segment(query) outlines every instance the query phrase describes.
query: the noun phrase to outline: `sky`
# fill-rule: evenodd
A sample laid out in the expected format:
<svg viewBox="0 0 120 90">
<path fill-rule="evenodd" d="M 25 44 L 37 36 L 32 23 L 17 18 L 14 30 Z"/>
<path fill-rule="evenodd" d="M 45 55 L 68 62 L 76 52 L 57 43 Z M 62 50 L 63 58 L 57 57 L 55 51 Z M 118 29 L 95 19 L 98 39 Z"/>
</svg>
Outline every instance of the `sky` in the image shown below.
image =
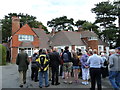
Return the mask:
<svg viewBox="0 0 120 90">
<path fill-rule="evenodd" d="M 96 4 L 103 1 L 109 1 L 107 0 L 1 0 L 0 7 L 0 19 L 3 19 L 5 15 L 8 15 L 8 13 L 22 13 L 31 15 L 37 17 L 37 21 L 41 21 L 46 27 L 47 25 L 47 21 L 50 21 L 55 18 L 63 16 L 67 16 L 69 18 L 67 19 L 72 18 L 75 20 L 73 21 L 82 20 L 86 20 L 90 22 L 94 22 L 95 20 L 96 15 L 95 14 L 91 12 L 91 9 L 95 7 L 95 3 Z M 112 2 L 114 0 L 108 0 Z"/>
</svg>

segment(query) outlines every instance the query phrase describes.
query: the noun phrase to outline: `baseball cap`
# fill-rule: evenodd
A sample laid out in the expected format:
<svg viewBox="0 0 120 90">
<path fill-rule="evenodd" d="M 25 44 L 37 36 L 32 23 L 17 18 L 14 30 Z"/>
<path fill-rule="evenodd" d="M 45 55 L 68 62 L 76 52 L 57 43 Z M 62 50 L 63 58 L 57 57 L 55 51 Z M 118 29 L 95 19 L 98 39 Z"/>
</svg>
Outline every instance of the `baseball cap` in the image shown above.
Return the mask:
<svg viewBox="0 0 120 90">
<path fill-rule="evenodd" d="M 118 47 L 114 49 L 120 50 L 120 47 Z"/>
</svg>

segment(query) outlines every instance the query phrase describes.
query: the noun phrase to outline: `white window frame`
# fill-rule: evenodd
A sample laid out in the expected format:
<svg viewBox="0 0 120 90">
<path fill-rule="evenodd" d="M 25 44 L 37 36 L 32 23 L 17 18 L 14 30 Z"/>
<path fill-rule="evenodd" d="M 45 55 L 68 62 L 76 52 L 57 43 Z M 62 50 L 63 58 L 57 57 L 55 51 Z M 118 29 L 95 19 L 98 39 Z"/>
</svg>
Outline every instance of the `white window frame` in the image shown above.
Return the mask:
<svg viewBox="0 0 120 90">
<path fill-rule="evenodd" d="M 25 48 L 25 51 L 28 55 L 30 58 L 33 54 L 33 50 L 34 52 L 33 48 L 29 48 Z M 20 53 L 20 48 L 18 48 L 18 53 Z M 28 52 L 30 51 L 31 53 L 29 56 Z M 29 50 L 27 49 L 31 49 Z"/>
<path fill-rule="evenodd" d="M 98 38 L 96 37 L 89 37 L 88 40 L 98 40 Z"/>
<path fill-rule="evenodd" d="M 101 53 L 99 52 L 104 51 L 104 46 L 102 45 L 98 45 L 98 52 Z M 100 50 L 100 48 L 101 48 L 101 49 Z"/>
<path fill-rule="evenodd" d="M 22 35 L 21 33 L 18 37 L 18 40 L 21 41 L 34 41 L 34 36 L 32 35 Z"/>
<path fill-rule="evenodd" d="M 86 49 L 86 46 L 75 46 L 75 50 L 78 48 L 82 50 L 83 51 L 87 50 Z M 82 49 L 83 48 L 85 49 Z"/>
</svg>

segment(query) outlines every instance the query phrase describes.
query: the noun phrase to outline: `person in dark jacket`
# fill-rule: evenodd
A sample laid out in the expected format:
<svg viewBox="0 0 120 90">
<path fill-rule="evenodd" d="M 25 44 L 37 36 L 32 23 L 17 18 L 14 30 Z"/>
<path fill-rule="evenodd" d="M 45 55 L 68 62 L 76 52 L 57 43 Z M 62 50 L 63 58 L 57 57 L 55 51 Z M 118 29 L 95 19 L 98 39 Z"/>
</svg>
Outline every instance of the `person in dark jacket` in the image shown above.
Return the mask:
<svg viewBox="0 0 120 90">
<path fill-rule="evenodd" d="M 39 69 L 37 65 L 36 58 L 38 57 L 38 53 L 37 55 L 38 51 L 36 50 L 35 50 L 33 55 L 32 55 L 31 68 L 31 78 L 33 81 L 33 78 L 36 83 L 38 80 L 38 71 Z"/>
<path fill-rule="evenodd" d="M 20 81 L 20 87 L 23 87 L 23 84 L 27 83 L 26 82 L 26 72 L 28 68 L 29 62 L 28 58 L 28 54 L 24 52 L 24 48 L 21 48 L 21 52 L 17 55 L 16 62 L 16 63 L 18 66 L 19 75 Z"/>
<path fill-rule="evenodd" d="M 52 85 L 59 85 L 60 84 L 59 81 L 59 77 L 58 79 L 59 73 L 59 66 L 61 62 L 60 59 L 59 53 L 58 53 L 56 48 L 53 48 L 53 52 L 49 54 L 50 62 L 51 62 L 52 72 Z M 55 82 L 55 83 L 54 84 L 54 82 Z"/>
</svg>

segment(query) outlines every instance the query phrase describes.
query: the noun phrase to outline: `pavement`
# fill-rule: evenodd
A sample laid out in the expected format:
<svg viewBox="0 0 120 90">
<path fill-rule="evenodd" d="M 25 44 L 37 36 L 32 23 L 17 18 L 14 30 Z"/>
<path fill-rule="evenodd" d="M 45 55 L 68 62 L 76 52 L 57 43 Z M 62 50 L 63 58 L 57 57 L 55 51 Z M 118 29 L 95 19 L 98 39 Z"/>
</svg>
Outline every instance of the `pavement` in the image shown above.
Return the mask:
<svg viewBox="0 0 120 90">
<path fill-rule="evenodd" d="M 1 70 L 0 75 L 0 89 L 3 88 L 19 88 L 19 74 L 17 69 L 17 65 L 13 64 L 9 64 L 5 66 L 0 66 L 0 72 Z M 90 83 L 89 81 L 89 85 L 83 85 L 81 84 L 82 80 L 83 79 L 79 79 L 79 83 L 66 84 L 62 82 L 65 80 L 63 79 L 60 77 L 59 76 L 60 83 L 61 84 L 56 86 L 54 85 L 53 85 L 49 84 L 51 85 L 47 88 L 90 88 Z M 31 74 L 30 65 L 29 68 L 27 72 L 27 79 L 26 84 L 22 87 L 25 88 L 40 88 L 37 86 L 39 86 L 38 82 L 36 82 L 32 81 L 30 77 Z M 102 88 L 112 88 L 108 79 L 109 78 L 104 78 L 106 79 L 102 79 Z M 73 80 L 73 76 L 72 79 L 70 80 Z"/>
</svg>

